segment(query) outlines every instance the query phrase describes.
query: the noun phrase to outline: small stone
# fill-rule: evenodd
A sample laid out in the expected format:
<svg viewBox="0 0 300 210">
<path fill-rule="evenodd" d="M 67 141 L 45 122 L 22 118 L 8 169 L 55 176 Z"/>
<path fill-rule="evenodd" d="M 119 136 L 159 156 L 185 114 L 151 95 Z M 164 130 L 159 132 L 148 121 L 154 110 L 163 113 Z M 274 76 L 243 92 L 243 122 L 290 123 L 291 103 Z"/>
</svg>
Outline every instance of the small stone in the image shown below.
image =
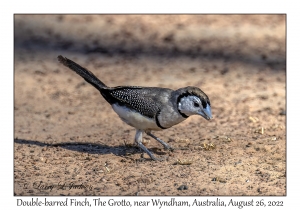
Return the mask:
<svg viewBox="0 0 300 210">
<path fill-rule="evenodd" d="M 252 143 L 250 142 L 245 146 L 248 147 L 252 146 Z"/>
<path fill-rule="evenodd" d="M 226 183 L 227 181 L 225 179 L 221 178 L 220 177 L 218 181 L 221 183 Z"/>
<path fill-rule="evenodd" d="M 282 110 L 279 114 L 280 115 L 286 115 L 286 110 Z"/>
<path fill-rule="evenodd" d="M 186 185 L 182 185 L 177 188 L 179 190 L 187 190 L 188 188 L 188 186 Z"/>
<path fill-rule="evenodd" d="M 276 141 L 278 139 L 275 137 L 271 137 L 271 140 Z"/>
</svg>

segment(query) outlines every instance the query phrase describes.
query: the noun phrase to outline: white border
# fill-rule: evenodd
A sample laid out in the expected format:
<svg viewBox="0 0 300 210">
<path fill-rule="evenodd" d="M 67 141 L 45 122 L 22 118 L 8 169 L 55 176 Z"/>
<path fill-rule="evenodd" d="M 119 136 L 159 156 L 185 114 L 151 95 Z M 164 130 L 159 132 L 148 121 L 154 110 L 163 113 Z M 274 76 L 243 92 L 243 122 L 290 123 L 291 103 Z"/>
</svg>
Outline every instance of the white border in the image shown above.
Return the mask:
<svg viewBox="0 0 300 210">
<path fill-rule="evenodd" d="M 278 1 L 259 1 L 255 0 L 249 1 L 188 1 L 160 1 L 156 0 L 148 1 L 85 1 L 80 2 L 76 1 L 59 1 L 55 0 L 47 1 L 29 1 L 6 1 L 2 4 L 1 15 L 1 47 L 2 51 L 1 56 L 1 60 L 4 64 L 1 65 L 1 110 L 1 130 L 4 134 L 4 138 L 1 139 L 1 169 L 2 173 L 0 186 L 1 206 L 6 207 L 16 206 L 16 200 L 18 197 L 13 196 L 13 119 L 13 48 L 13 14 L 16 13 L 115 13 L 178 13 L 250 13 L 287 13 L 287 140 L 287 158 L 288 162 L 287 173 L 287 197 L 262 197 L 266 200 L 275 199 L 284 201 L 285 208 L 299 206 L 298 201 L 299 182 L 298 178 L 299 172 L 298 156 L 299 152 L 299 142 L 297 130 L 300 127 L 297 121 L 299 114 L 298 90 L 299 78 L 299 42 L 300 36 L 299 31 L 299 16 L 298 5 L 290 2 Z M 129 200 L 136 200 L 141 198 L 129 197 L 123 197 Z M 231 197 L 221 197 L 221 199 L 230 201 Z M 46 197 L 55 200 L 61 197 Z M 234 197 L 238 200 L 244 198 L 242 197 Z M 255 201 L 261 197 L 254 197 Z M 166 199 L 171 197 L 160 197 Z M 215 199 L 209 196 L 208 199 Z M 78 197 L 79 200 L 84 197 Z M 249 199 L 252 197 L 244 197 Z M 192 199 L 191 197 L 185 198 Z"/>
</svg>

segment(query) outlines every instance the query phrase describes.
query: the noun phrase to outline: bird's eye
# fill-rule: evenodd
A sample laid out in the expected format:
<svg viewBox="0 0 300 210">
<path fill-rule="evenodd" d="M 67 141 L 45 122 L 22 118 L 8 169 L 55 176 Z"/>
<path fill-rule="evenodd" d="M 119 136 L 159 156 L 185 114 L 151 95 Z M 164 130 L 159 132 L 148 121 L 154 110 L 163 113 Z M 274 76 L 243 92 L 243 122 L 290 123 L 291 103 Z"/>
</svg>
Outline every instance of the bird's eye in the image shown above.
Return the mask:
<svg viewBox="0 0 300 210">
<path fill-rule="evenodd" d="M 194 102 L 194 107 L 199 107 L 199 104 L 196 102 Z"/>
</svg>

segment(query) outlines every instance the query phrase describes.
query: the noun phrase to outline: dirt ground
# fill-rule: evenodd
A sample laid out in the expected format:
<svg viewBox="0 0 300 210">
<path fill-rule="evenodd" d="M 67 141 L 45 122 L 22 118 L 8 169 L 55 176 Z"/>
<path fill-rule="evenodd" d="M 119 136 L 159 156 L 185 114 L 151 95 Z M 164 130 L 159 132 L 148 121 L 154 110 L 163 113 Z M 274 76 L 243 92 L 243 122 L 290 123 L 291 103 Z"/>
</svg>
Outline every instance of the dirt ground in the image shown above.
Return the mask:
<svg viewBox="0 0 300 210">
<path fill-rule="evenodd" d="M 286 20 L 284 15 L 87 15 L 15 15 L 14 88 L 14 195 L 195 195 L 286 195 Z M 192 116 L 182 123 L 164 131 L 153 132 L 160 138 L 176 148 L 174 152 L 165 151 L 159 143 L 149 137 L 143 137 L 147 146 L 157 157 L 168 156 L 167 160 L 160 162 L 152 161 L 137 148 L 133 145 L 135 129 L 122 122 L 117 115 L 94 87 L 88 84 L 80 77 L 59 63 L 56 57 L 61 54 L 73 60 L 90 70 L 108 86 L 128 85 L 139 86 L 156 86 L 176 89 L 186 86 L 196 86 L 201 88 L 210 98 L 214 120 L 208 121 L 199 116 Z"/>
</svg>

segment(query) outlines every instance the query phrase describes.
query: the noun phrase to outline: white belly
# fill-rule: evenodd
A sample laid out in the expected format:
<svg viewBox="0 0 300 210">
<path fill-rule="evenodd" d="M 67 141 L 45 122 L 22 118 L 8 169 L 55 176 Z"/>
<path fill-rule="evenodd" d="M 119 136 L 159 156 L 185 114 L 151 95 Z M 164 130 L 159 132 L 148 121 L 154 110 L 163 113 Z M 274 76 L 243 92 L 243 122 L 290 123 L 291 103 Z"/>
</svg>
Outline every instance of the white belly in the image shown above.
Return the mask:
<svg viewBox="0 0 300 210">
<path fill-rule="evenodd" d="M 158 127 L 156 123 L 154 117 L 153 119 L 151 118 L 146 117 L 137 112 L 133 111 L 132 111 L 126 107 L 117 105 L 118 104 L 113 104 L 112 107 L 113 109 L 125 123 L 140 130 L 162 130 L 162 129 Z"/>
</svg>

